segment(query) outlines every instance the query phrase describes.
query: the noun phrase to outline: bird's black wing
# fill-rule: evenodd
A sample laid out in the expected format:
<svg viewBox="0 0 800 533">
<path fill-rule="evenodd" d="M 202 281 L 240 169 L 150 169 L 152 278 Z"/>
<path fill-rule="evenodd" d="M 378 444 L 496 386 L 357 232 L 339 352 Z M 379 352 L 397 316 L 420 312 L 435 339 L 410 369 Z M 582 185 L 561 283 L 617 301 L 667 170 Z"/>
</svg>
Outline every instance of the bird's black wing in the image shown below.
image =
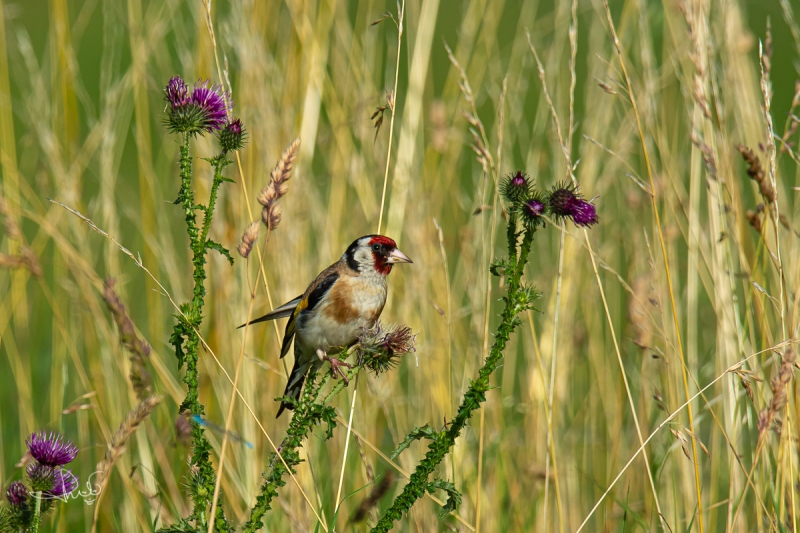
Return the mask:
<svg viewBox="0 0 800 533">
<path fill-rule="evenodd" d="M 280 358 L 282 358 L 287 354 L 296 331 L 297 320 L 301 313 L 313 310 L 336 282 L 339 278 L 339 274 L 334 268 L 330 267 L 318 276 L 297 304 L 286 326 L 282 345 Z"/>
<path fill-rule="evenodd" d="M 303 297 L 303 295 L 301 295 L 282 305 L 263 316 L 241 325 L 236 329 L 239 329 L 249 324 L 253 324 L 277 319 L 286 317 L 292 315 Z"/>
</svg>

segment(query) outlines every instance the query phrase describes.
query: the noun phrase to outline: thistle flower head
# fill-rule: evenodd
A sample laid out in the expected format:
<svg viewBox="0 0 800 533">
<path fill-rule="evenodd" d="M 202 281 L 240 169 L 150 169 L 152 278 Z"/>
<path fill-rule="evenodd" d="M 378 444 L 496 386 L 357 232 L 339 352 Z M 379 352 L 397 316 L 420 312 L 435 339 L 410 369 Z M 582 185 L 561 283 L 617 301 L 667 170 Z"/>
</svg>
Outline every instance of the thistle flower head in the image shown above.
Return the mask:
<svg viewBox="0 0 800 533">
<path fill-rule="evenodd" d="M 182 107 L 188 104 L 190 99 L 187 85 L 179 75 L 172 77 L 164 90 L 165 98 L 173 109 Z"/>
<path fill-rule="evenodd" d="M 396 325 L 383 326 L 379 321 L 371 328 L 363 330 L 358 339 L 360 357 L 365 367 L 377 375 L 397 366 L 402 356 L 415 350 L 415 342 L 416 336 L 408 326 Z"/>
<path fill-rule="evenodd" d="M 242 148 L 245 142 L 247 134 L 245 129 L 240 119 L 235 119 L 234 121 L 230 122 L 223 128 L 219 131 L 218 136 L 221 148 L 226 152 L 238 150 Z"/>
<path fill-rule="evenodd" d="M 224 91 L 220 84 L 213 84 L 208 80 L 196 82 L 190 101 L 196 106 L 202 110 L 202 118 L 203 122 L 202 129 L 209 132 L 221 129 L 227 123 L 227 114 L 229 109 L 230 95 Z"/>
<path fill-rule="evenodd" d="M 544 215 L 546 210 L 546 206 L 544 201 L 539 193 L 535 192 L 533 194 L 522 202 L 521 209 L 525 222 L 530 226 L 535 227 L 540 225 L 544 226 L 545 222 Z"/>
<path fill-rule="evenodd" d="M 10 485 L 6 493 L 6 497 L 11 505 L 20 505 L 25 503 L 28 498 L 28 491 L 25 485 L 20 481 L 13 481 Z"/>
<path fill-rule="evenodd" d="M 56 469 L 53 475 L 52 482 L 52 489 L 45 492 L 47 495 L 56 498 L 61 498 L 73 492 L 78 487 L 78 479 L 70 470 L 62 469 Z"/>
<path fill-rule="evenodd" d="M 571 219 L 576 226 L 583 227 L 589 227 L 599 222 L 599 218 L 594 205 L 583 199 L 577 186 L 569 184 L 563 184 L 556 187 L 550 191 L 547 200 L 549 211 L 556 219 Z"/>
<path fill-rule="evenodd" d="M 41 464 L 51 466 L 60 466 L 65 465 L 74 460 L 78 452 L 78 448 L 70 441 L 65 439 L 62 435 L 51 432 L 47 433 L 42 431 L 30 435 L 26 441 L 27 446 L 31 455 Z"/>
<path fill-rule="evenodd" d="M 500 191 L 503 197 L 508 201 L 512 203 L 518 202 L 529 196 L 530 192 L 530 181 L 527 175 L 521 171 L 517 171 L 516 173 L 510 174 L 504 177 L 500 185 Z"/>
<path fill-rule="evenodd" d="M 176 76 L 171 78 L 164 90 L 165 99 L 168 104 L 166 111 L 167 115 L 165 122 L 170 131 L 186 133 L 193 135 L 221 130 L 228 122 L 228 113 L 232 105 L 230 95 L 217 84 L 212 84 L 209 80 L 197 82 L 191 93 L 182 78 Z"/>
</svg>

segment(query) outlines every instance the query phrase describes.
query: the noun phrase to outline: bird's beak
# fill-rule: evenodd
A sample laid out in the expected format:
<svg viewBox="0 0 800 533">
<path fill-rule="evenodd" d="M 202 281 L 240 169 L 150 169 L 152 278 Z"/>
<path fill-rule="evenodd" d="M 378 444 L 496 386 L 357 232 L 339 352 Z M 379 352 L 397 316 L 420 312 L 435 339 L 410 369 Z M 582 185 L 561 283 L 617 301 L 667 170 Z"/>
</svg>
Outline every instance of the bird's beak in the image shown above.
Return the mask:
<svg viewBox="0 0 800 533">
<path fill-rule="evenodd" d="M 394 248 L 387 258 L 386 263 L 390 264 L 405 263 L 413 263 L 413 261 L 402 252 L 398 248 Z"/>
</svg>

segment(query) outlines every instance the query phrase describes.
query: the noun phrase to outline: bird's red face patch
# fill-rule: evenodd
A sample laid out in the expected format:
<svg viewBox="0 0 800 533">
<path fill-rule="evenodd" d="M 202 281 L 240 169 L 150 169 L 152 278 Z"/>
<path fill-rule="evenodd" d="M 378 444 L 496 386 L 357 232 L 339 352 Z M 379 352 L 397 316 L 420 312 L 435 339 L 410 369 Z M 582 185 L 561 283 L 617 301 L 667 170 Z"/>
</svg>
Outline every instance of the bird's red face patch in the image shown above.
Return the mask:
<svg viewBox="0 0 800 533">
<path fill-rule="evenodd" d="M 383 236 L 375 236 L 370 240 L 368 245 L 372 252 L 374 260 L 374 267 L 379 273 L 385 276 L 391 272 L 393 264 L 387 263 L 387 257 L 396 247 L 396 242 L 390 238 Z"/>
</svg>

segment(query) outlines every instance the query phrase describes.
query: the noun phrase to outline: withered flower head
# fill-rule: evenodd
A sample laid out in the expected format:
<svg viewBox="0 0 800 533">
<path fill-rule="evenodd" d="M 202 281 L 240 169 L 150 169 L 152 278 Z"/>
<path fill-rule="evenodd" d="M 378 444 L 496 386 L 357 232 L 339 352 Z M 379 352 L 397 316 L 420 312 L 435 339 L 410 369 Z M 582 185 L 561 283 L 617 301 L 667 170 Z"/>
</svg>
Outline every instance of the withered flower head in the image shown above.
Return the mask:
<svg viewBox="0 0 800 533">
<path fill-rule="evenodd" d="M 416 336 L 409 327 L 402 325 L 393 325 L 383 326 L 379 321 L 372 328 L 363 330 L 358 339 L 358 353 L 365 367 L 378 375 L 396 366 L 402 356 L 415 350 L 415 342 Z"/>
</svg>

